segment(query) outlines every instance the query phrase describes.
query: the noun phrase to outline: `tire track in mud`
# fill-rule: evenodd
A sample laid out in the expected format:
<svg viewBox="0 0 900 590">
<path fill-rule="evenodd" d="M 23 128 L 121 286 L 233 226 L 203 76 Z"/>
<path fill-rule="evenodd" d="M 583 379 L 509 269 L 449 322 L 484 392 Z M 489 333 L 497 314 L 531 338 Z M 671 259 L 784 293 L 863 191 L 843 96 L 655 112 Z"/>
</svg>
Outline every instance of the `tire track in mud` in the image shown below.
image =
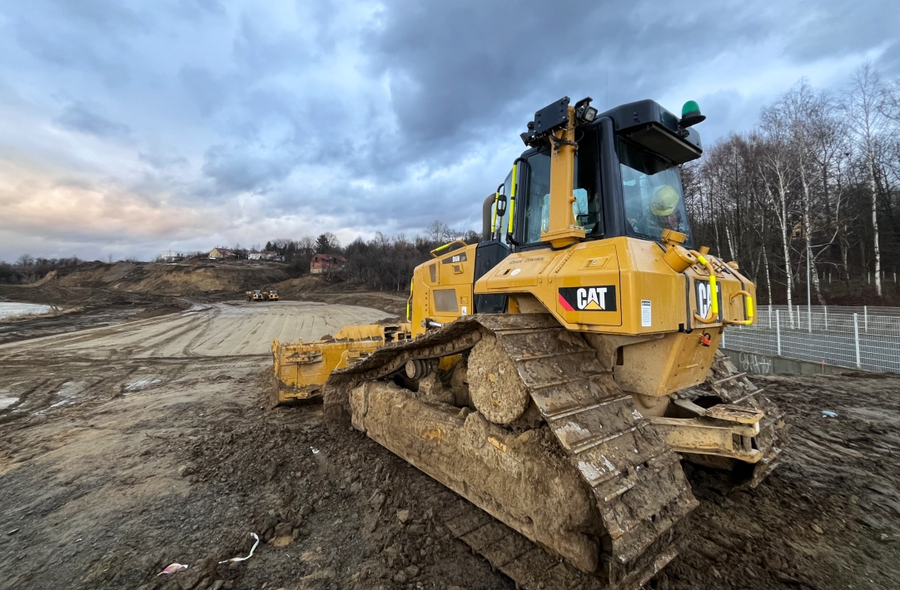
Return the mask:
<svg viewBox="0 0 900 590">
<path fill-rule="evenodd" d="M 183 347 L 181 352 L 184 357 L 197 357 L 201 355 L 194 352 L 200 340 L 206 337 L 211 332 L 214 318 L 206 316 L 198 334 L 194 337 Z M 217 317 L 217 314 L 212 317 Z"/>
<path fill-rule="evenodd" d="M 150 325 L 171 321 L 172 316 L 158 316 L 158 317 L 127 321 L 113 325 L 106 325 L 90 327 L 71 332 L 66 332 L 0 344 L 0 351 L 11 350 L 18 352 L 26 351 L 30 352 L 37 348 L 46 348 L 56 341 L 62 340 L 65 346 L 75 345 L 125 333 L 130 333 Z"/>
<path fill-rule="evenodd" d="M 194 316 L 185 318 L 187 322 L 175 330 L 168 330 L 159 338 L 155 340 L 151 339 L 140 341 L 140 347 L 134 350 L 135 356 L 152 356 L 161 353 L 170 344 L 176 343 L 187 335 L 197 330 L 199 325 L 210 322 L 221 313 L 220 310 L 214 308 L 211 312 L 212 317 L 208 317 Z"/>
<path fill-rule="evenodd" d="M 268 321 L 268 317 L 264 314 L 263 316 L 257 317 L 254 325 L 241 336 L 241 341 L 237 348 L 240 349 L 248 349 L 252 347 L 253 335 L 257 334 L 261 327 L 267 325 Z"/>
</svg>

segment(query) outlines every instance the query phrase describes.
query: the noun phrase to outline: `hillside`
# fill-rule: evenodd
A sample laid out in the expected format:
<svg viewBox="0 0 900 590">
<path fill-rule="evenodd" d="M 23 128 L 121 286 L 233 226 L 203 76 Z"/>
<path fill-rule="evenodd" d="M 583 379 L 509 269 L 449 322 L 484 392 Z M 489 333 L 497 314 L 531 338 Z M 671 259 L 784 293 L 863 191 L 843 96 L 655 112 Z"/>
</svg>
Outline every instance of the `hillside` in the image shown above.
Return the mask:
<svg viewBox="0 0 900 590">
<path fill-rule="evenodd" d="M 129 295 L 146 295 L 152 298 L 157 297 L 225 298 L 238 296 L 244 290 L 266 286 L 290 278 L 286 268 L 278 265 L 243 262 L 218 263 L 210 261 L 191 261 L 173 264 L 132 262 L 117 262 L 112 264 L 92 262 L 53 271 L 37 282 L 23 285 L 0 285 L 0 299 L 65 305 L 87 301 L 132 302 L 136 299 Z"/>
</svg>

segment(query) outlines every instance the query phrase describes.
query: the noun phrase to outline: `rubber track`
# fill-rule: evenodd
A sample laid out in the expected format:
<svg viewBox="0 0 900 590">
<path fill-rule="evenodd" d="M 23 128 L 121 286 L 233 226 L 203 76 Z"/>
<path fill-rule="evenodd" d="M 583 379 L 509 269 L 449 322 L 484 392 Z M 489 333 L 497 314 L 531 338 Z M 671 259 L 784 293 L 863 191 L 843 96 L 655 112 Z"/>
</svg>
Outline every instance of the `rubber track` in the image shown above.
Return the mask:
<svg viewBox="0 0 900 590">
<path fill-rule="evenodd" d="M 676 555 L 676 526 L 697 504 L 683 475 L 678 456 L 670 450 L 651 424 L 638 413 L 630 395 L 624 394 L 596 359 L 596 352 L 579 334 L 568 332 L 547 314 L 471 315 L 412 342 L 387 345 L 353 366 L 334 372 L 326 384 L 325 403 L 346 405 L 347 391 L 364 382 L 382 378 L 399 371 L 410 358 L 435 358 L 468 350 L 483 337 L 496 337 L 570 461 L 592 491 L 608 535 L 602 542 L 604 579 L 592 578 L 592 587 L 627 587 L 644 582 Z M 515 566 L 495 560 L 480 545 L 466 540 L 471 530 L 459 536 L 523 588 L 538 588 L 546 568 L 543 557 L 527 568 L 519 558 Z M 503 543 L 489 546 L 496 553 Z M 502 538 L 525 538 L 517 533 Z M 505 527 L 484 514 L 495 525 Z M 576 570 L 568 565 L 560 571 Z"/>
</svg>

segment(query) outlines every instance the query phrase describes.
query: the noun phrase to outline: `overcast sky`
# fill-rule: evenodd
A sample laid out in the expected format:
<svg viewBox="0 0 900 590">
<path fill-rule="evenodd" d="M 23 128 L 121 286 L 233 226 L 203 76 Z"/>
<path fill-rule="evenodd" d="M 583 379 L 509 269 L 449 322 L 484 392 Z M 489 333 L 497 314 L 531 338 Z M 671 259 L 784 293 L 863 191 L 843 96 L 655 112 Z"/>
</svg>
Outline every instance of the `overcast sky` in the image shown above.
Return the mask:
<svg viewBox="0 0 900 590">
<path fill-rule="evenodd" d="M 900 77 L 900 13 L 894 1 L 818 0 L 769 2 L 693 1 L 682 5 L 666 0 L 556 2 L 390 1 L 92 0 L 0 0 L 0 260 L 13 261 L 20 256 L 153 259 L 162 250 L 192 251 L 334 232 L 345 245 L 358 236 L 422 234 L 436 218 L 457 229 L 480 229 L 480 202 L 501 182 L 523 147 L 518 136 L 535 111 L 565 94 L 576 100 L 590 94 L 599 108 L 651 97 L 676 114 L 687 99 L 697 100 L 708 120 L 698 127 L 705 144 L 754 125 L 761 110 L 805 76 L 814 87 L 841 91 L 858 65 L 870 61 L 888 80 Z"/>
</svg>

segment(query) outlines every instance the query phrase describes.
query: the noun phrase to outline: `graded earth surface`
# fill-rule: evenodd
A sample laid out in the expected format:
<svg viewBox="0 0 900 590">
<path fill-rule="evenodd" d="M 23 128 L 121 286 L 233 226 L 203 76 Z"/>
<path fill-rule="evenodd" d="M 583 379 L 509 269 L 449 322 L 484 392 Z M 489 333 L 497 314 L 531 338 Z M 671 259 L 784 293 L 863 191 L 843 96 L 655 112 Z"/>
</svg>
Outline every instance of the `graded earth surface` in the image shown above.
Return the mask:
<svg viewBox="0 0 900 590">
<path fill-rule="evenodd" d="M 308 294 L 329 302 L 291 301 L 252 303 L 240 299 L 237 285 L 216 293 L 150 293 L 98 286 L 71 288 L 55 281 L 18 296 L 25 287 L 0 289 L 5 298 L 56 305 L 62 292 L 71 303 L 44 317 L 7 319 L 0 327 L 0 465 L 0 588 L 35 590 L 48 588 L 239 589 L 425 588 L 512 589 L 516 585 L 451 535 L 439 516 L 450 492 L 357 431 L 325 427 L 320 404 L 267 410 L 264 403 L 271 383 L 271 340 L 315 339 L 347 324 L 379 322 L 403 307 L 403 297 L 378 294 Z M 685 524 L 686 542 L 679 556 L 646 585 L 652 589 L 899 588 L 900 577 L 900 376 L 850 374 L 841 376 L 754 378 L 785 412 L 792 438 L 779 467 L 756 489 L 732 489 L 717 473 L 685 467 L 700 505 Z M 303 285 L 273 274 L 270 280 L 299 300 Z M 173 562 L 190 566 L 174 575 L 157 575 Z M 248 560 L 218 563 L 248 554 L 255 542 L 252 532 L 262 539 Z M 347 305 L 355 300 L 380 309 Z"/>
</svg>

